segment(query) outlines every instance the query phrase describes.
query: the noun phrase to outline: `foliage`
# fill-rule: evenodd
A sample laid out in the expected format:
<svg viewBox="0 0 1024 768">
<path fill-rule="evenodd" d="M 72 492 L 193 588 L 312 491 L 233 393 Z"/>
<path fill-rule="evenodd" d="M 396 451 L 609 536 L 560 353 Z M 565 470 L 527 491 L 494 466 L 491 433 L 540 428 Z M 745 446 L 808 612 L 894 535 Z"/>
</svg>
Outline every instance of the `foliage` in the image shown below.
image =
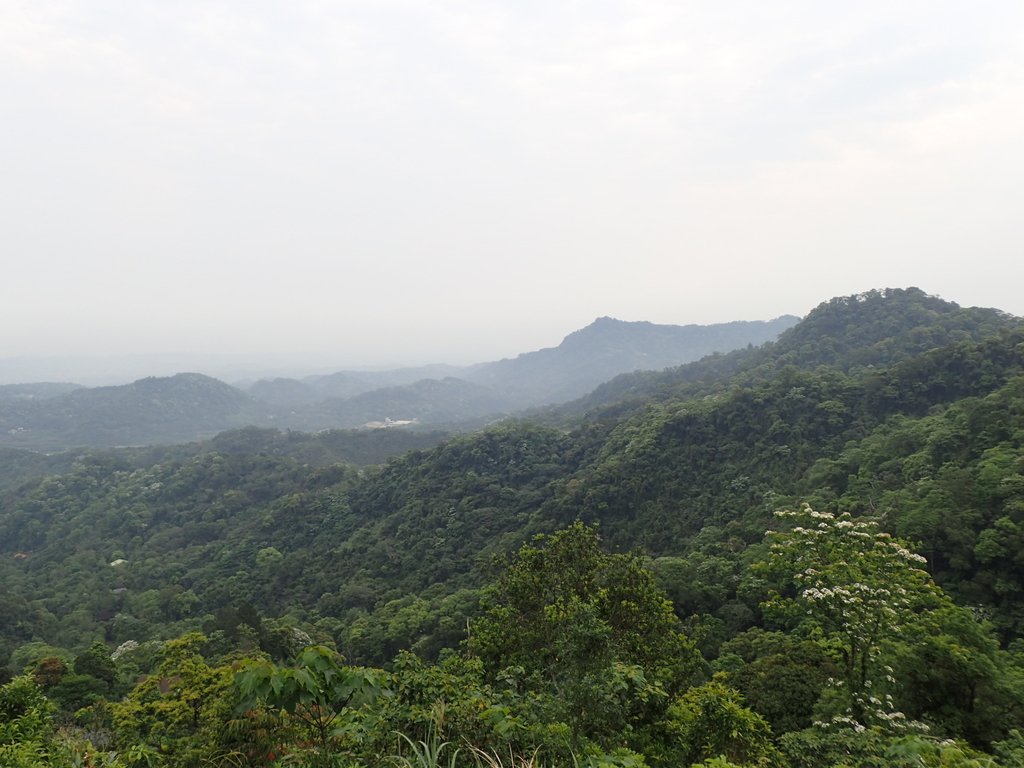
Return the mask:
<svg viewBox="0 0 1024 768">
<path fill-rule="evenodd" d="M 483 667 L 479 660 L 465 658 L 453 654 L 436 664 L 428 664 L 412 653 L 404 652 L 396 657 L 389 680 L 389 695 L 379 702 L 380 717 L 370 747 L 381 752 L 395 745 L 394 734 L 401 734 L 414 740 L 430 743 L 439 740 L 471 743 L 479 747 L 489 747 L 516 742 L 522 735 L 525 725 L 512 709 L 497 694 L 484 678 Z"/>
<path fill-rule="evenodd" d="M 1003 763 L 962 743 L 949 740 L 940 740 L 918 734 L 897 736 L 883 733 L 880 729 L 826 731 L 811 729 L 787 734 L 781 740 L 781 749 L 792 768 L 1003 768 L 1010 768 L 1015 763 Z"/>
<path fill-rule="evenodd" d="M 684 765 L 721 757 L 736 763 L 769 766 L 781 765 L 780 758 L 771 741 L 771 731 L 766 721 L 742 705 L 741 695 L 718 678 L 689 690 L 672 703 L 661 726 L 666 732 L 667 754 L 661 758 L 665 765 Z"/>
<path fill-rule="evenodd" d="M 53 725 L 50 705 L 30 676 L 23 675 L 0 687 L 0 764 L 12 768 L 33 768 L 45 765 L 50 751 L 48 743 L 53 731 Z"/>
<path fill-rule="evenodd" d="M 363 729 L 358 710 L 374 702 L 383 690 L 383 681 L 378 673 L 371 669 L 344 667 L 338 654 L 322 646 L 309 646 L 299 654 L 293 667 L 279 667 L 268 661 L 250 661 L 235 676 L 235 685 L 241 697 L 235 712 L 242 713 L 263 706 L 272 712 L 291 717 L 316 743 L 315 760 L 328 765 L 334 747 L 345 742 L 346 738 L 359 740 Z"/>
<path fill-rule="evenodd" d="M 829 656 L 828 650 L 818 642 L 784 633 L 753 628 L 723 643 L 716 667 L 729 670 L 729 682 L 741 692 L 748 706 L 767 720 L 776 734 L 799 730 L 811 726 L 814 708 L 828 680 L 839 676 L 839 670 Z"/>
<path fill-rule="evenodd" d="M 490 674 L 500 674 L 516 691 L 535 693 L 549 710 L 546 718 L 566 721 L 576 738 L 587 737 L 608 744 L 607 737 L 614 732 L 625 736 L 654 710 L 664 706 L 666 697 L 686 684 L 696 669 L 696 651 L 682 633 L 669 603 L 638 555 L 609 555 L 600 551 L 597 530 L 578 524 L 523 546 L 484 599 L 485 613 L 472 625 L 468 648 L 482 659 Z"/>
<path fill-rule="evenodd" d="M 153 749 L 176 765 L 196 764 L 218 753 L 222 727 L 234 705 L 232 673 L 229 667 L 211 667 L 200 653 L 206 638 L 197 633 L 191 633 L 164 645 L 165 657 L 155 673 L 138 684 L 123 701 L 110 703 L 110 707 L 120 746 L 127 748 L 142 745 Z"/>
<path fill-rule="evenodd" d="M 912 624 L 919 611 L 942 606 L 943 596 L 921 567 L 926 561 L 890 535 L 879 531 L 875 522 L 854 519 L 848 514 L 819 513 L 806 504 L 800 512 L 782 511 L 777 514 L 799 524 L 788 530 L 766 534 L 771 546 L 771 560 L 762 566 L 762 571 L 781 574 L 783 592 L 776 592 L 764 607 L 784 621 L 800 620 L 805 613 L 809 632 L 820 632 L 825 641 L 834 645 L 840 660 L 841 679 L 834 684 L 845 704 L 845 711 L 837 716 L 838 721 L 848 721 L 856 727 L 877 723 L 895 727 L 904 725 L 905 716 L 893 710 L 891 695 L 885 692 L 885 681 L 891 679 L 891 670 L 879 667 L 881 644 L 888 639 L 899 639 L 912 629 Z"/>
<path fill-rule="evenodd" d="M 455 768 L 459 749 L 448 742 L 440 742 L 436 732 L 432 732 L 428 741 L 414 741 L 404 734 L 398 734 L 409 750 L 409 755 L 398 754 L 393 758 L 396 766 L 402 768 Z"/>
</svg>

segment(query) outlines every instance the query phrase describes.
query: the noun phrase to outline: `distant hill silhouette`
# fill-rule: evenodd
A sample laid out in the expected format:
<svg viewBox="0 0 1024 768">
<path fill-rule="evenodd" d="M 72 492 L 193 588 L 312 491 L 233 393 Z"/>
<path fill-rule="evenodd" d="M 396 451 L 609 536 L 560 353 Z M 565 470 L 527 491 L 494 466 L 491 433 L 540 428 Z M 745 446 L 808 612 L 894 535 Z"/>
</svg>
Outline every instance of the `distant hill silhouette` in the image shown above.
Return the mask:
<svg viewBox="0 0 1024 768">
<path fill-rule="evenodd" d="M 71 383 L 41 382 L 36 383 L 0 385 L 0 402 L 11 401 L 41 400 L 66 394 L 81 388 L 81 385 Z"/>
<path fill-rule="evenodd" d="M 625 322 L 605 316 L 570 334 L 556 347 L 524 353 L 517 357 L 463 367 L 437 365 L 378 372 L 346 371 L 301 380 L 279 379 L 258 381 L 247 390 L 256 399 L 278 407 L 302 410 L 324 398 L 353 398 L 381 388 L 416 385 L 426 379 L 439 380 L 455 378 L 491 389 L 490 401 L 481 395 L 478 403 L 494 410 L 472 412 L 462 408 L 464 418 L 561 402 L 581 396 L 618 374 L 639 370 L 655 370 L 695 360 L 715 352 L 724 352 L 772 340 L 800 319 L 789 314 L 771 321 L 741 321 L 710 325 L 662 325 L 645 322 Z M 418 395 L 393 393 L 379 398 L 380 403 L 390 397 L 418 400 Z M 454 406 L 439 408 L 445 412 L 460 410 Z M 437 396 L 444 396 L 443 388 L 438 388 Z"/>
<path fill-rule="evenodd" d="M 207 439 L 222 431 L 247 426 L 313 431 L 410 421 L 418 428 L 473 428 L 523 409 L 576 398 L 617 374 L 640 369 L 656 369 L 699 358 L 709 353 L 764 343 L 798 321 L 790 315 L 769 322 L 738 322 L 704 326 L 675 326 L 601 318 L 566 337 L 557 347 L 522 354 L 515 358 L 464 367 L 436 365 L 377 372 L 345 371 L 303 379 L 281 378 L 257 381 L 244 391 L 197 372 L 141 379 L 128 385 L 86 388 L 71 384 L 35 384 L 0 387 L 0 446 L 46 450 L 83 446 L 125 446 L 176 443 Z"/>
<path fill-rule="evenodd" d="M 100 446 L 135 445 L 153 443 L 184 442 L 211 436 L 220 431 L 252 422 L 259 416 L 251 398 L 237 389 L 216 379 L 197 373 L 182 373 L 171 377 L 149 377 L 126 385 L 77 389 L 66 394 L 47 398 L 0 403 L 0 437 L 5 445 L 46 449 L 87 445 Z"/>
<path fill-rule="evenodd" d="M 556 347 L 522 354 L 514 358 L 474 366 L 462 376 L 470 381 L 489 386 L 506 398 L 514 408 L 522 408 L 566 401 L 581 396 L 618 374 L 639 370 L 656 370 L 697 360 L 715 352 L 723 353 L 750 345 L 757 346 L 775 339 L 784 331 L 799 322 L 798 316 L 786 315 L 770 321 L 740 321 L 709 325 L 661 325 L 648 322 L 627 322 L 603 316 L 582 329 L 570 334 Z"/>
</svg>

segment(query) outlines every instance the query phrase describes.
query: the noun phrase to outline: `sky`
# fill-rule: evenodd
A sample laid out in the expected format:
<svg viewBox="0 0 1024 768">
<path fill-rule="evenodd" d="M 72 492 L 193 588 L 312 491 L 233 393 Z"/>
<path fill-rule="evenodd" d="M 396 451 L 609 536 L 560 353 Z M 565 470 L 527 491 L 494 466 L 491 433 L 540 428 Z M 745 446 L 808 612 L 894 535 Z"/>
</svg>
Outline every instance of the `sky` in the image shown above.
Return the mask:
<svg viewBox="0 0 1024 768">
<path fill-rule="evenodd" d="M 83 373 L 113 370 L 115 360 L 195 368 L 225 360 L 295 372 L 434 362 L 470 363 L 549 346 L 599 316 L 680 324 L 801 315 L 832 296 L 913 285 L 966 306 L 992 306 L 1024 316 L 1024 5 L 1019 0 L 804 2 L 652 0 L 292 0 L 284 1 L 0 0 L 0 381 L 21 375 L 32 360 L 78 360 Z"/>
</svg>

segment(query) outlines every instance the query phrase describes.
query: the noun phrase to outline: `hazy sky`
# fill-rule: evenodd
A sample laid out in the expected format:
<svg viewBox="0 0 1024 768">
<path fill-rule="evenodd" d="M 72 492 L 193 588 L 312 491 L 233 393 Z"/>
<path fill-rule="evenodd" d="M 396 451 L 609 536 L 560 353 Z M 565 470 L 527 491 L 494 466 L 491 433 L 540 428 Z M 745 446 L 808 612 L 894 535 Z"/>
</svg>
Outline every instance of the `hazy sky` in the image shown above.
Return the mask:
<svg viewBox="0 0 1024 768">
<path fill-rule="evenodd" d="M 255 356 L 336 368 L 389 363 L 473 362 L 551 345 L 599 315 L 684 324 L 802 314 L 830 296 L 912 284 L 965 305 L 993 306 L 1024 315 L 1024 5 L 1019 0 L 956 2 L 764 2 L 455 0 L 121 1 L 0 0 L 0 357 L 153 354 Z"/>
</svg>

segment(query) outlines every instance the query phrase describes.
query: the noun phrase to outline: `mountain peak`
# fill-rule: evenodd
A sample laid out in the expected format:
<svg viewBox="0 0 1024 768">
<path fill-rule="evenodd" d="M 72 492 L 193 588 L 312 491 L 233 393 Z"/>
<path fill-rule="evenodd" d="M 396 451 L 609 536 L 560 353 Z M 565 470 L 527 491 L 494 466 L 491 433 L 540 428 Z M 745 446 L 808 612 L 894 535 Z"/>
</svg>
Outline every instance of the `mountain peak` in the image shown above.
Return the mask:
<svg viewBox="0 0 1024 768">
<path fill-rule="evenodd" d="M 978 339 L 998 333 L 1002 329 L 1014 324 L 1014 318 L 999 310 L 961 306 L 915 287 L 877 289 L 857 294 L 836 297 L 818 305 L 803 320 L 780 337 L 775 352 L 788 363 L 799 366 L 820 365 L 836 365 L 848 369 L 871 365 L 888 365 L 901 359 L 968 338 Z"/>
<path fill-rule="evenodd" d="M 660 328 L 679 328 L 687 326 L 658 326 L 647 321 L 624 321 L 608 316 L 602 316 L 597 318 L 588 325 L 569 334 L 561 341 L 560 348 L 585 340 L 589 343 L 595 340 L 605 338 L 620 338 L 635 333 L 641 329 Z"/>
</svg>

